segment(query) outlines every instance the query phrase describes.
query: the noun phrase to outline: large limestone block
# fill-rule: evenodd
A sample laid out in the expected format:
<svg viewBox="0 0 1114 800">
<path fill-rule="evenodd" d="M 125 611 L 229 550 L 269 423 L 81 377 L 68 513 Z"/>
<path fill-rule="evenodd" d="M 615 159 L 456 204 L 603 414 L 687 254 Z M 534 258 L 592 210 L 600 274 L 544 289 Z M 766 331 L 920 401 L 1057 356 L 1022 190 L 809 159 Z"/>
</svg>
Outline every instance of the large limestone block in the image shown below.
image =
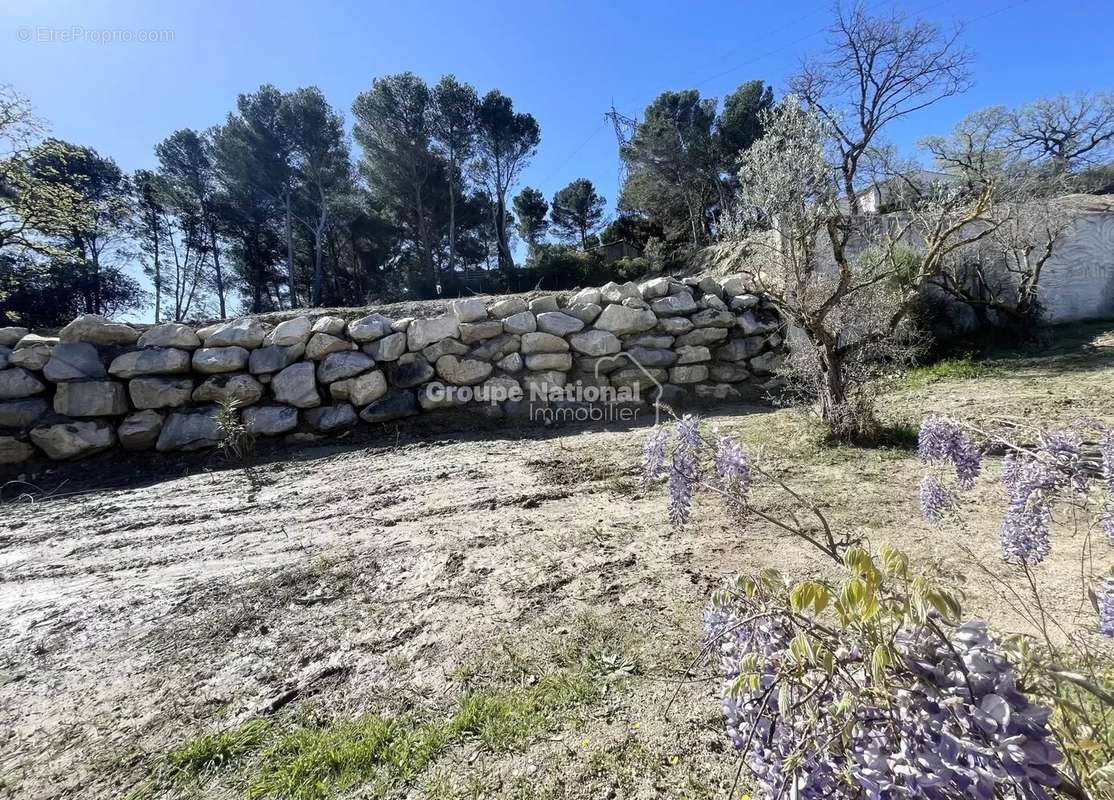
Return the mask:
<svg viewBox="0 0 1114 800">
<path fill-rule="evenodd" d="M 164 419 L 162 415 L 152 410 L 142 410 L 128 415 L 120 424 L 117 429 L 117 435 L 120 445 L 126 450 L 144 450 L 154 448 L 162 428 Z"/>
<path fill-rule="evenodd" d="M 457 337 L 459 330 L 459 320 L 453 316 L 443 316 L 441 317 L 413 320 L 407 329 L 408 343 L 408 349 L 412 352 L 418 351 L 443 339 Z"/>
<path fill-rule="evenodd" d="M 709 373 L 707 365 L 697 365 L 675 366 L 669 371 L 669 382 L 675 384 L 684 384 L 697 383 L 707 380 Z"/>
<path fill-rule="evenodd" d="M 730 340 L 716 350 L 716 358 L 723 361 L 737 362 L 758 355 L 762 350 L 765 343 L 764 338 L 755 336 L 735 339 Z"/>
<path fill-rule="evenodd" d="M 628 282 L 623 284 L 618 284 L 614 282 L 609 282 L 600 289 L 601 304 L 619 304 L 625 299 L 641 299 L 641 293 L 637 285 L 632 282 Z"/>
<path fill-rule="evenodd" d="M 728 336 L 728 330 L 723 328 L 712 328 L 697 328 L 689 332 L 678 337 L 675 341 L 675 347 L 694 346 L 707 346 L 725 340 Z"/>
<path fill-rule="evenodd" d="M 229 346 L 225 347 L 204 347 L 194 351 L 192 359 L 193 370 L 202 374 L 214 374 L 240 371 L 247 367 L 249 356 L 248 350 L 240 346 Z"/>
<path fill-rule="evenodd" d="M 59 333 L 59 339 L 64 342 L 86 342 L 97 345 L 133 345 L 139 337 L 139 332 L 127 324 L 113 322 L 99 315 L 87 314 L 78 317 L 65 326 Z"/>
<path fill-rule="evenodd" d="M 525 312 L 528 307 L 526 301 L 521 298 L 515 297 L 498 301 L 493 304 L 491 308 L 490 313 L 493 318 L 502 320 L 508 317 Z"/>
<path fill-rule="evenodd" d="M 392 320 L 378 313 L 374 313 L 351 322 L 347 326 L 348 337 L 357 342 L 364 343 L 378 340 L 392 333 Z"/>
<path fill-rule="evenodd" d="M 284 369 L 273 378 L 271 385 L 276 401 L 300 408 L 309 408 L 321 405 L 321 399 L 317 389 L 314 364 L 307 362 L 300 362 Z"/>
<path fill-rule="evenodd" d="M 153 327 L 144 332 L 139 338 L 137 344 L 140 348 L 161 347 L 180 348 L 186 350 L 192 350 L 200 347 L 201 341 L 196 332 L 188 326 L 181 323 L 165 323 Z"/>
<path fill-rule="evenodd" d="M 344 319 L 336 316 L 325 316 L 317 319 L 314 323 L 312 329 L 312 333 L 324 333 L 331 336 L 338 337 L 342 336 L 346 327 L 346 323 Z"/>
<path fill-rule="evenodd" d="M 133 406 L 137 409 L 144 410 L 168 408 L 174 408 L 185 405 L 191 402 L 194 385 L 192 377 L 145 376 L 132 379 L 128 385 L 129 392 Z"/>
<path fill-rule="evenodd" d="M 361 351 L 344 351 L 329 354 L 319 364 L 317 368 L 317 380 L 324 385 L 355 376 L 372 369 L 375 365 L 375 360 Z"/>
<path fill-rule="evenodd" d="M 465 355 L 468 351 L 468 347 L 461 342 L 455 339 L 443 339 L 423 349 L 421 353 L 426 359 L 432 363 L 444 355 Z"/>
<path fill-rule="evenodd" d="M 666 349 L 655 349 L 634 347 L 627 351 L 628 356 L 638 364 L 644 367 L 667 367 L 672 365 L 677 361 L 678 355 L 674 351 Z"/>
<path fill-rule="evenodd" d="M 682 365 L 700 363 L 711 361 L 712 356 L 710 350 L 704 346 L 689 346 L 676 349 L 676 353 L 678 357 L 676 362 L 678 366 Z"/>
<path fill-rule="evenodd" d="M 513 315 L 503 320 L 504 329 L 506 333 L 520 335 L 537 331 L 537 318 L 531 311 L 524 311 Z"/>
<path fill-rule="evenodd" d="M 189 373 L 191 366 L 191 353 L 185 350 L 176 348 L 155 348 L 125 353 L 115 358 L 109 366 L 109 373 L 117 378 L 127 379 L 147 375 L 163 375 Z"/>
<path fill-rule="evenodd" d="M 658 321 L 657 317 L 650 309 L 635 309 L 614 303 L 605 307 L 599 318 L 595 321 L 595 328 L 619 335 L 642 332 L 649 330 L 656 326 Z"/>
<path fill-rule="evenodd" d="M 106 421 L 100 420 L 66 420 L 34 428 L 30 432 L 31 441 L 52 460 L 69 460 L 90 456 L 107 450 L 114 446 L 116 439 L 113 426 Z"/>
<path fill-rule="evenodd" d="M 581 303 L 568 306 L 566 313 L 578 319 L 587 325 L 595 321 L 603 310 L 598 304 L 586 304 Z"/>
<path fill-rule="evenodd" d="M 568 299 L 568 305 L 571 307 L 577 305 L 601 305 L 602 301 L 601 290 L 596 288 L 586 288 L 581 290 Z"/>
<path fill-rule="evenodd" d="M 682 317 L 666 317 L 659 320 L 657 329 L 668 335 L 675 336 L 682 335 L 691 331 L 695 326 L 688 318 Z"/>
<path fill-rule="evenodd" d="M 646 300 L 650 300 L 663 297 L 669 294 L 671 281 L 668 277 L 661 277 L 646 281 L 638 286 L 642 298 Z"/>
<path fill-rule="evenodd" d="M 436 361 L 436 371 L 441 378 L 449 383 L 459 385 L 473 385 L 481 382 L 491 375 L 493 368 L 491 364 L 485 361 L 470 359 L 462 359 L 452 355 L 444 355 Z"/>
<path fill-rule="evenodd" d="M 521 352 L 525 355 L 539 353 L 556 353 L 567 352 L 570 348 L 569 343 L 559 336 L 542 332 L 523 334 L 521 341 Z"/>
<path fill-rule="evenodd" d="M 417 400 L 414 392 L 393 390 L 380 399 L 373 402 L 361 411 L 360 416 L 366 423 L 375 423 L 391 421 L 411 416 L 419 413 Z"/>
<path fill-rule="evenodd" d="M 724 294 L 728 297 L 733 297 L 748 294 L 752 279 L 743 274 L 734 274 L 729 276 L 720 283 Z"/>
<path fill-rule="evenodd" d="M 274 436 L 286 433 L 296 428 L 298 424 L 298 410 L 292 406 L 280 405 L 269 405 L 265 406 L 255 406 L 245 409 L 242 414 L 242 421 L 246 430 L 253 435 Z"/>
<path fill-rule="evenodd" d="M 558 300 L 556 296 L 551 296 L 538 297 L 529 301 L 527 309 L 536 315 L 547 312 L 555 312 L 559 310 Z"/>
<path fill-rule="evenodd" d="M 47 380 L 57 383 L 73 381 L 102 379 L 108 376 L 95 345 L 85 342 L 63 342 L 53 348 L 49 359 L 43 369 L 43 373 Z"/>
<path fill-rule="evenodd" d="M 491 361 L 499 360 L 509 354 L 519 351 L 522 342 L 518 336 L 504 334 L 484 342 L 474 347 L 470 352 L 471 357 Z"/>
<path fill-rule="evenodd" d="M 362 350 L 378 362 L 384 362 L 395 361 L 406 352 L 407 344 L 406 334 L 402 332 L 395 332 L 387 335 L 378 340 L 364 345 Z"/>
<path fill-rule="evenodd" d="M 9 326 L 7 327 L 0 327 L 0 346 L 12 348 L 23 338 L 28 335 L 29 331 L 26 327 Z"/>
<path fill-rule="evenodd" d="M 465 298 L 452 301 L 450 305 L 452 313 L 460 323 L 466 323 L 479 321 L 487 318 L 487 311 L 483 300 L 476 298 Z"/>
<path fill-rule="evenodd" d="M 0 464 L 14 464 L 21 463 L 28 460 L 34 456 L 35 450 L 30 444 L 15 437 L 9 436 L 0 436 Z"/>
<path fill-rule="evenodd" d="M 355 349 L 356 345 L 348 340 L 322 332 L 317 332 L 310 337 L 305 350 L 305 357 L 314 361 L 320 360 L 333 353 Z"/>
<path fill-rule="evenodd" d="M 267 330 L 259 320 L 248 318 L 241 318 L 220 325 L 210 332 L 204 339 L 204 344 L 206 348 L 238 346 L 249 350 L 260 346 L 267 334 Z"/>
<path fill-rule="evenodd" d="M 715 327 L 730 328 L 734 326 L 736 322 L 734 315 L 729 312 L 712 308 L 708 308 L 693 315 L 691 318 L 692 323 L 697 327 Z"/>
<path fill-rule="evenodd" d="M 420 353 L 407 353 L 388 365 L 388 373 L 391 385 L 403 388 L 410 388 L 415 387 L 433 378 L 435 374 L 434 369 Z"/>
<path fill-rule="evenodd" d="M 21 346 L 8 355 L 8 362 L 10 366 L 23 368 L 34 371 L 41 371 L 49 361 L 53 350 L 56 345 L 50 344 L 41 344 L 30 346 Z"/>
<path fill-rule="evenodd" d="M 46 400 L 42 398 L 28 398 L 30 399 L 15 400 L 0 402 L 0 428 L 7 428 L 24 430 L 31 427 L 36 421 L 47 413 L 49 406 Z"/>
<path fill-rule="evenodd" d="M 551 370 L 564 372 L 570 370 L 572 366 L 572 354 L 567 353 L 539 353 L 525 356 L 525 365 L 527 369 L 537 371 L 547 371 Z"/>
<path fill-rule="evenodd" d="M 305 348 L 303 344 L 295 344 L 290 346 L 272 345 L 261 347 L 251 351 L 248 364 L 248 371 L 253 374 L 258 375 L 275 373 L 296 362 L 304 355 Z"/>
<path fill-rule="evenodd" d="M 681 292 L 654 300 L 651 304 L 652 311 L 659 316 L 669 316 L 686 315 L 697 311 L 697 305 L 692 295 L 686 292 Z"/>
<path fill-rule="evenodd" d="M 622 343 L 613 333 L 601 330 L 589 330 L 569 336 L 569 343 L 576 352 L 589 356 L 600 356 L 618 353 L 622 348 Z"/>
<path fill-rule="evenodd" d="M 311 334 L 313 325 L 310 319 L 304 315 L 281 322 L 265 337 L 264 344 L 285 347 L 297 345 L 305 345 Z"/>
<path fill-rule="evenodd" d="M 307 423 L 316 430 L 323 433 L 331 432 L 356 425 L 357 419 L 357 413 L 351 404 L 346 403 L 309 409 L 303 413 Z"/>
<path fill-rule="evenodd" d="M 217 423 L 218 407 L 213 406 L 196 409 L 184 410 L 171 413 L 164 423 L 155 447 L 159 452 L 174 451 L 189 451 L 216 446 L 224 439 Z"/>
<path fill-rule="evenodd" d="M 58 384 L 54 399 L 54 410 L 59 414 L 71 417 L 83 417 L 114 416 L 127 413 L 130 409 L 124 385 L 115 381 L 87 381 L 85 382 L 70 382 Z"/>
<path fill-rule="evenodd" d="M 778 327 L 778 322 L 761 319 L 757 316 L 753 310 L 748 310 L 737 316 L 737 323 L 745 335 L 754 335 L 770 333 L 776 331 Z"/>
<path fill-rule="evenodd" d="M 44 392 L 46 387 L 41 381 L 30 372 L 20 367 L 12 367 L 0 371 L 0 400 L 20 399 L 33 396 Z"/>
<path fill-rule="evenodd" d="M 584 322 L 578 318 L 561 312 L 545 312 L 537 316 L 537 324 L 540 331 L 563 337 L 584 329 Z"/>
<path fill-rule="evenodd" d="M 503 323 L 498 320 L 486 320 L 473 323 L 462 323 L 460 326 L 460 333 L 461 341 L 466 344 L 471 344 L 498 336 L 503 333 Z"/>
<path fill-rule="evenodd" d="M 247 406 L 258 401 L 263 396 L 263 386 L 255 378 L 245 374 L 222 374 L 211 376 L 204 381 L 194 390 L 192 398 L 195 403 L 215 403 L 236 402 L 239 407 Z"/>
<path fill-rule="evenodd" d="M 377 369 L 354 378 L 349 382 L 348 393 L 350 402 L 355 406 L 360 407 L 367 405 L 380 399 L 387 393 L 388 389 L 386 378 L 382 372 Z"/>
</svg>

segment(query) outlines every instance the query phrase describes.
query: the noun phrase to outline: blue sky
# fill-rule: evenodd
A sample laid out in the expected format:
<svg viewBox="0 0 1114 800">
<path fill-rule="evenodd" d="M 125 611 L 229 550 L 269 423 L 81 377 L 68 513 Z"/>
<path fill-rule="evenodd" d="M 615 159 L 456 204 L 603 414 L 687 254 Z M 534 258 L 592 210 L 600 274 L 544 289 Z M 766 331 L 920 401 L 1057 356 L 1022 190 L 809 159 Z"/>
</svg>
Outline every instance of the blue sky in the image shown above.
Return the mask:
<svg viewBox="0 0 1114 800">
<path fill-rule="evenodd" d="M 153 166 L 153 146 L 178 127 L 204 128 L 223 119 L 239 94 L 269 81 L 286 90 L 315 83 L 347 117 L 353 98 L 380 75 L 411 69 L 431 82 L 449 71 L 483 91 L 497 87 L 513 98 L 517 109 L 534 113 L 542 129 L 542 146 L 523 179 L 549 196 L 572 178 L 589 177 L 612 204 L 617 194 L 617 142 L 602 116 L 612 103 L 633 117 L 661 90 L 697 87 L 705 96 L 722 97 L 741 82 L 755 77 L 773 84 L 778 96 L 803 55 L 822 46 L 830 7 L 828 1 L 776 0 L 644 0 L 640 2 L 524 2 L 395 0 L 391 2 L 212 2 L 0 0 L 0 77 L 30 97 L 57 137 L 97 148 L 127 169 Z M 974 89 L 893 126 L 888 138 L 908 150 L 921 135 L 946 132 L 954 121 L 974 109 L 993 104 L 1016 105 L 1043 95 L 1114 88 L 1114 3 L 1085 0 L 926 0 L 896 3 L 899 8 L 947 26 L 966 22 L 965 40 L 976 55 Z M 87 31 L 170 31 L 170 42 L 97 41 L 90 32 L 74 41 L 56 40 L 75 27 Z M 887 9 L 893 3 L 872 0 L 869 9 Z"/>
</svg>

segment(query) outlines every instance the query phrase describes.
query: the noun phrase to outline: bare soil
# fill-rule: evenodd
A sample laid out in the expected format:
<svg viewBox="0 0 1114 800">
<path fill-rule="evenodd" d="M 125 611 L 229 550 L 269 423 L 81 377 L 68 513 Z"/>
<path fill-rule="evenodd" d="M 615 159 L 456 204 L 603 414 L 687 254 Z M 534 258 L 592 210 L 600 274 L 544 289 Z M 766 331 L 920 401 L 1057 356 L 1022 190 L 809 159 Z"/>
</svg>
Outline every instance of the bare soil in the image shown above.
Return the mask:
<svg viewBox="0 0 1114 800">
<path fill-rule="evenodd" d="M 800 543 L 759 522 L 739 528 L 710 499 L 699 505 L 692 525 L 678 533 L 666 523 L 664 491 L 639 487 L 638 463 L 646 428 L 483 429 L 466 431 L 401 427 L 294 450 L 263 452 L 250 470 L 207 454 L 158 462 L 116 457 L 65 466 L 4 485 L 0 501 L 0 793 L 23 798 L 119 798 L 141 784 L 167 752 L 198 736 L 263 714 L 287 720 L 311 707 L 337 718 L 443 707 L 450 701 L 462 669 L 511 650 L 546 657 L 589 625 L 609 624 L 631 676 L 571 725 L 507 756 L 472 745 L 454 749 L 433 768 L 462 797 L 724 797 L 736 771 L 723 736 L 714 669 L 707 665 L 685 680 L 687 663 L 699 650 L 700 610 L 709 591 L 731 574 L 773 566 L 795 576 L 825 573 L 825 563 Z M 999 582 L 996 510 L 973 511 L 941 530 L 921 522 L 915 493 L 921 469 L 909 448 L 831 448 L 818 443 L 815 424 L 800 411 L 737 406 L 706 415 L 721 431 L 737 435 L 771 470 L 823 505 L 833 524 L 897 546 L 962 589 L 969 616 L 991 615 L 1009 628 L 1024 626 Z M 884 397 L 883 414 L 893 424 L 915 425 L 928 412 L 950 413 L 991 427 L 1012 419 L 1059 426 L 1086 415 L 1114 425 L 1114 328 L 1079 326 L 1057 332 L 1054 347 L 989 363 L 986 375 L 895 388 Z M 1078 548 L 1066 542 L 1040 570 L 1050 607 L 1083 625 L 1093 624 L 1080 602 Z M 243 785 L 233 775 L 156 795 L 243 797 Z M 993 461 L 976 489 L 978 499 L 1000 504 Z M 402 790 L 415 798 L 431 795 L 418 779 Z M 757 501 L 776 508 L 782 499 L 762 488 Z M 987 569 L 978 568 L 958 544 L 966 544 Z M 526 778 L 535 794 L 513 794 Z"/>
</svg>

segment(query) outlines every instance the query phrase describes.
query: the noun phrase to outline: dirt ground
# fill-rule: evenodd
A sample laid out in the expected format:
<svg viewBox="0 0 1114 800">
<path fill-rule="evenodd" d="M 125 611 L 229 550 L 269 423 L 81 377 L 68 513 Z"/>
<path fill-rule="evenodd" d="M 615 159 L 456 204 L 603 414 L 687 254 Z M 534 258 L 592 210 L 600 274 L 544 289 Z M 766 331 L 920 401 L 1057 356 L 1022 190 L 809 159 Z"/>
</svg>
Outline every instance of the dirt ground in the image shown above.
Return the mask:
<svg viewBox="0 0 1114 800">
<path fill-rule="evenodd" d="M 798 577 L 828 569 L 812 552 L 763 523 L 736 526 L 708 499 L 683 533 L 669 530 L 662 488 L 641 489 L 637 470 L 646 427 L 617 430 L 584 428 L 451 431 L 397 428 L 296 450 L 262 453 L 249 471 L 207 453 L 153 466 L 117 457 L 61 467 L 4 485 L 0 516 L 0 795 L 24 798 L 113 798 L 141 788 L 148 796 L 243 797 L 245 781 L 235 770 L 192 786 L 142 787 L 165 754 L 186 742 L 260 716 L 290 721 L 309 711 L 342 720 L 366 713 L 433 712 L 450 704 L 463 670 L 497 669 L 500 657 L 521 654 L 538 670 L 570 640 L 596 634 L 609 665 L 624 676 L 565 726 L 510 752 L 493 753 L 473 742 L 455 746 L 396 793 L 411 797 L 725 797 L 736 771 L 722 732 L 717 683 L 710 665 L 684 681 L 687 664 L 699 649 L 700 611 L 709 591 L 732 574 L 773 566 Z M 737 435 L 767 467 L 822 504 L 833 523 L 897 546 L 962 589 L 968 616 L 993 615 L 1007 625 L 1022 625 L 1000 587 L 956 545 L 966 543 L 993 573 L 1001 573 L 994 511 L 936 529 L 921 521 L 915 498 L 921 468 L 909 448 L 831 448 L 818 444 L 815 427 L 801 411 L 739 406 L 706 415 L 722 431 Z M 980 376 L 900 383 L 882 402 L 887 421 L 914 425 L 928 412 L 949 413 L 990 426 L 1012 418 L 1058 426 L 1087 415 L 1114 425 L 1114 325 L 1061 329 L 1049 350 L 991 361 Z M 1050 607 L 1087 625 L 1089 609 L 1079 607 L 1079 564 L 1065 545 L 1041 569 Z M 997 496 L 997 465 L 991 462 L 975 493 L 990 502 Z M 782 500 L 770 489 L 759 489 L 757 501 L 775 509 Z"/>
</svg>

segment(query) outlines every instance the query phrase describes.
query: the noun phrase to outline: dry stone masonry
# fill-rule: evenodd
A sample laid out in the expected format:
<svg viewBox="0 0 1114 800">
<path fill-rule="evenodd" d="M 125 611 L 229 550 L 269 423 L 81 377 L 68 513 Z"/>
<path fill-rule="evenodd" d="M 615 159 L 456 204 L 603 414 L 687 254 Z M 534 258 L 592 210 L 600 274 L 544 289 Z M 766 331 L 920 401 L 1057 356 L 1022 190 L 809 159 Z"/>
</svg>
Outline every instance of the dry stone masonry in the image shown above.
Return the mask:
<svg viewBox="0 0 1114 800">
<path fill-rule="evenodd" d="M 510 297 L 488 304 L 478 297 L 451 301 L 449 314 L 434 318 L 393 320 L 376 313 L 352 320 L 331 316 L 293 318 L 272 326 L 248 317 L 196 329 L 180 323 L 159 324 L 143 331 L 92 315 L 80 316 L 51 338 L 13 327 L 0 328 L 0 464 L 16 464 L 41 456 L 54 460 L 78 459 L 112 449 L 174 451 L 214 447 L 222 440 L 216 416 L 221 404 L 235 400 L 246 428 L 256 436 L 305 438 L 333 434 L 363 423 L 374 425 L 451 407 L 489 417 L 523 417 L 546 405 L 574 406 L 568 388 L 625 388 L 636 391 L 637 403 L 760 399 L 783 355 L 778 314 L 739 279 L 662 278 L 636 283 L 612 283 L 566 296 Z"/>
</svg>

